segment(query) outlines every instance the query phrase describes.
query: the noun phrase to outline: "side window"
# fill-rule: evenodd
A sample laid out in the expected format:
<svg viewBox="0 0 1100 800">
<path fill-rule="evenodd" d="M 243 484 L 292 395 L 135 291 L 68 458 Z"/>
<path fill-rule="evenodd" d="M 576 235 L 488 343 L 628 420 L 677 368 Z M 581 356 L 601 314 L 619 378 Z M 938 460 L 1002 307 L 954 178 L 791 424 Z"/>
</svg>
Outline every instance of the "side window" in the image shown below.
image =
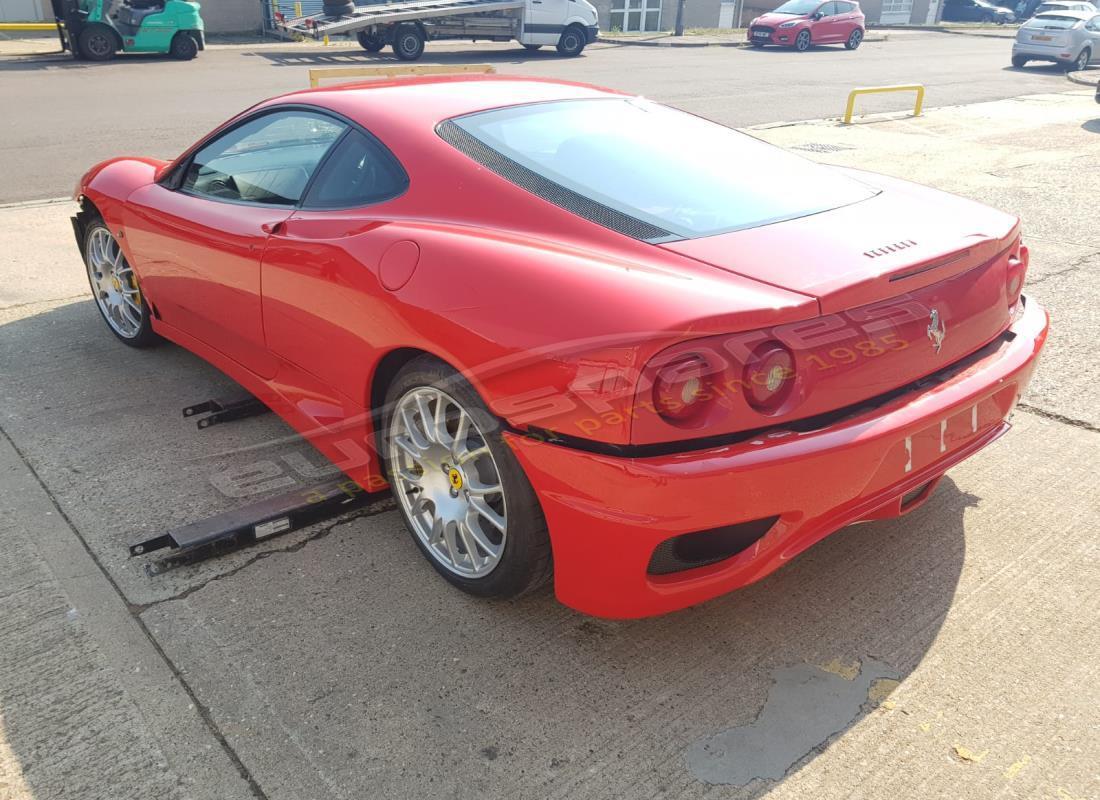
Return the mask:
<svg viewBox="0 0 1100 800">
<path fill-rule="evenodd" d="M 183 191 L 218 199 L 278 205 L 293 205 L 297 203 L 313 172 L 327 151 L 347 128 L 345 124 L 324 115 L 304 111 L 292 110 L 263 115 L 235 128 L 206 145 L 192 158 L 180 187 Z"/>
<path fill-rule="evenodd" d="M 1089 22 L 1087 26 L 1091 31 L 1100 31 L 1100 16 L 1094 16 Z"/>
<path fill-rule="evenodd" d="M 837 12 L 836 9 L 837 3 L 833 2 L 826 2 L 817 11 L 824 17 L 834 16 Z"/>
<path fill-rule="evenodd" d="M 321 168 L 302 206 L 309 208 L 347 208 L 380 202 L 401 194 L 408 185 L 407 175 L 392 155 L 374 139 L 353 128 L 340 142 Z"/>
</svg>

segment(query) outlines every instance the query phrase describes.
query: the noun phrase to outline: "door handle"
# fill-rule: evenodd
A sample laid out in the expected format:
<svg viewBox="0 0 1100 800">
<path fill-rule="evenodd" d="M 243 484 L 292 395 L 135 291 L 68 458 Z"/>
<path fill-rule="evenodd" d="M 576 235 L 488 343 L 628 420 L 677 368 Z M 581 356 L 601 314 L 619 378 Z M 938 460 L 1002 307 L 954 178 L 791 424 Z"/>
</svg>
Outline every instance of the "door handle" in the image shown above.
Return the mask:
<svg viewBox="0 0 1100 800">
<path fill-rule="evenodd" d="M 283 229 L 285 221 L 281 220 L 273 223 L 265 223 L 261 224 L 261 230 L 265 233 L 271 235 L 275 235 L 281 232 Z"/>
</svg>

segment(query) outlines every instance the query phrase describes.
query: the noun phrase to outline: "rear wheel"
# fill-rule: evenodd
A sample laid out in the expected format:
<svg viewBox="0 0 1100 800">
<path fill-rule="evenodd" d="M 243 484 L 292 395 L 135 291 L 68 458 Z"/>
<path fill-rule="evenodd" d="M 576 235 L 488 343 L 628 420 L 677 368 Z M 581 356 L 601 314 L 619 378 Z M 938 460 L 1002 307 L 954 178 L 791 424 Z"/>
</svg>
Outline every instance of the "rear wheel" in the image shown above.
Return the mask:
<svg viewBox="0 0 1100 800">
<path fill-rule="evenodd" d="M 152 329 L 150 311 L 138 284 L 136 275 L 128 263 L 118 243 L 101 218 L 94 218 L 85 230 L 83 253 L 90 286 L 99 311 L 113 334 L 127 345 L 134 347 L 148 347 L 160 339 Z"/>
<path fill-rule="evenodd" d="M 1023 68 L 1027 64 L 1029 60 L 1025 57 L 1021 56 L 1013 56 L 1011 60 L 1012 66 L 1018 68 Z"/>
<path fill-rule="evenodd" d="M 169 52 L 172 57 L 178 60 L 191 60 L 195 58 L 198 52 L 198 45 L 194 38 L 189 34 L 184 32 L 179 32 L 172 39 Z"/>
<path fill-rule="evenodd" d="M 1066 66 L 1069 71 L 1082 71 L 1086 69 L 1091 59 L 1091 52 L 1089 48 L 1085 47 L 1075 60 Z"/>
<path fill-rule="evenodd" d="M 481 596 L 512 597 L 544 584 L 552 572 L 550 543 L 543 514 L 533 490 L 509 445 L 502 438 L 499 423 L 472 387 L 457 372 L 432 357 L 421 357 L 411 362 L 399 372 L 387 391 L 384 416 L 386 466 L 395 498 L 414 541 L 433 566 L 447 581 L 467 592 Z"/>
<path fill-rule="evenodd" d="M 809 49 L 811 42 L 811 35 L 809 30 L 804 29 L 797 35 L 794 46 L 795 50 L 803 53 Z"/>
<path fill-rule="evenodd" d="M 854 50 L 858 48 L 863 40 L 863 32 L 859 28 L 851 32 L 845 44 L 846 48 L 850 50 Z"/>
<path fill-rule="evenodd" d="M 420 58 L 423 53 L 425 45 L 425 39 L 418 26 L 411 24 L 403 24 L 396 29 L 392 45 L 393 52 L 402 61 L 414 61 Z"/>
<path fill-rule="evenodd" d="M 587 43 L 587 37 L 585 31 L 579 26 L 575 25 L 571 25 L 564 30 L 556 46 L 558 53 L 563 56 L 572 57 L 580 55 Z"/>
<path fill-rule="evenodd" d="M 542 48 L 543 45 L 539 44 L 523 44 L 522 46 L 526 49 L 530 51 L 536 51 Z"/>
<path fill-rule="evenodd" d="M 77 45 L 82 58 L 92 61 L 105 61 L 111 59 L 115 54 L 117 49 L 117 41 L 112 31 L 104 25 L 98 24 L 93 24 L 84 28 L 79 35 Z"/>
<path fill-rule="evenodd" d="M 380 33 L 358 32 L 357 39 L 361 47 L 365 50 L 373 53 L 381 51 L 385 45 L 385 39 Z"/>
</svg>

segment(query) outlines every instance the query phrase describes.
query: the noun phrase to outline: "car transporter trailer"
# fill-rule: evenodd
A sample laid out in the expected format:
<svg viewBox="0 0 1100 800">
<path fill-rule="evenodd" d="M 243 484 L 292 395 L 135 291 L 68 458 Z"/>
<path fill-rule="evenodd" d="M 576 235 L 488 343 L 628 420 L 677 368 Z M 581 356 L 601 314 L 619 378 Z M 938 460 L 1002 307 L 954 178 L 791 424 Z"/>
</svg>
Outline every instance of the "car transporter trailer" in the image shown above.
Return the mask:
<svg viewBox="0 0 1100 800">
<path fill-rule="evenodd" d="M 283 33 L 324 40 L 335 34 L 355 34 L 360 45 L 369 52 L 380 52 L 388 43 L 399 60 L 414 61 L 421 57 L 426 41 L 452 39 L 500 41 L 517 41 L 530 51 L 553 44 L 562 56 L 576 56 L 598 36 L 597 11 L 587 0 L 417 0 L 413 1 L 356 6 L 351 3 L 326 4 L 323 13 L 288 19 L 281 13 L 275 13 L 274 27 Z"/>
</svg>

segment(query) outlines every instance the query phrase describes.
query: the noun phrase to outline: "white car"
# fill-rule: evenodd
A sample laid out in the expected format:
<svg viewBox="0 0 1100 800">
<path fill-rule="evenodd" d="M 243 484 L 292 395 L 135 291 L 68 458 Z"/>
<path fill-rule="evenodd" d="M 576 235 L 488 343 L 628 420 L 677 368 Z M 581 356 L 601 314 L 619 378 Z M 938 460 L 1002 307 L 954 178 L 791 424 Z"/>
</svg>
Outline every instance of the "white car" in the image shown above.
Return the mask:
<svg viewBox="0 0 1100 800">
<path fill-rule="evenodd" d="M 1024 66 L 1030 61 L 1044 61 L 1060 63 L 1072 70 L 1084 70 L 1091 61 L 1100 60 L 1100 15 L 1093 11 L 1058 11 L 1039 14 L 1027 21 L 1019 28 L 1012 50 L 1012 66 L 1019 68 Z"/>
<path fill-rule="evenodd" d="M 1096 7 L 1093 3 L 1082 0 L 1055 0 L 1050 2 L 1043 2 L 1035 11 L 1035 15 L 1051 12 L 1076 11 L 1091 13 L 1099 13 Z"/>
</svg>

